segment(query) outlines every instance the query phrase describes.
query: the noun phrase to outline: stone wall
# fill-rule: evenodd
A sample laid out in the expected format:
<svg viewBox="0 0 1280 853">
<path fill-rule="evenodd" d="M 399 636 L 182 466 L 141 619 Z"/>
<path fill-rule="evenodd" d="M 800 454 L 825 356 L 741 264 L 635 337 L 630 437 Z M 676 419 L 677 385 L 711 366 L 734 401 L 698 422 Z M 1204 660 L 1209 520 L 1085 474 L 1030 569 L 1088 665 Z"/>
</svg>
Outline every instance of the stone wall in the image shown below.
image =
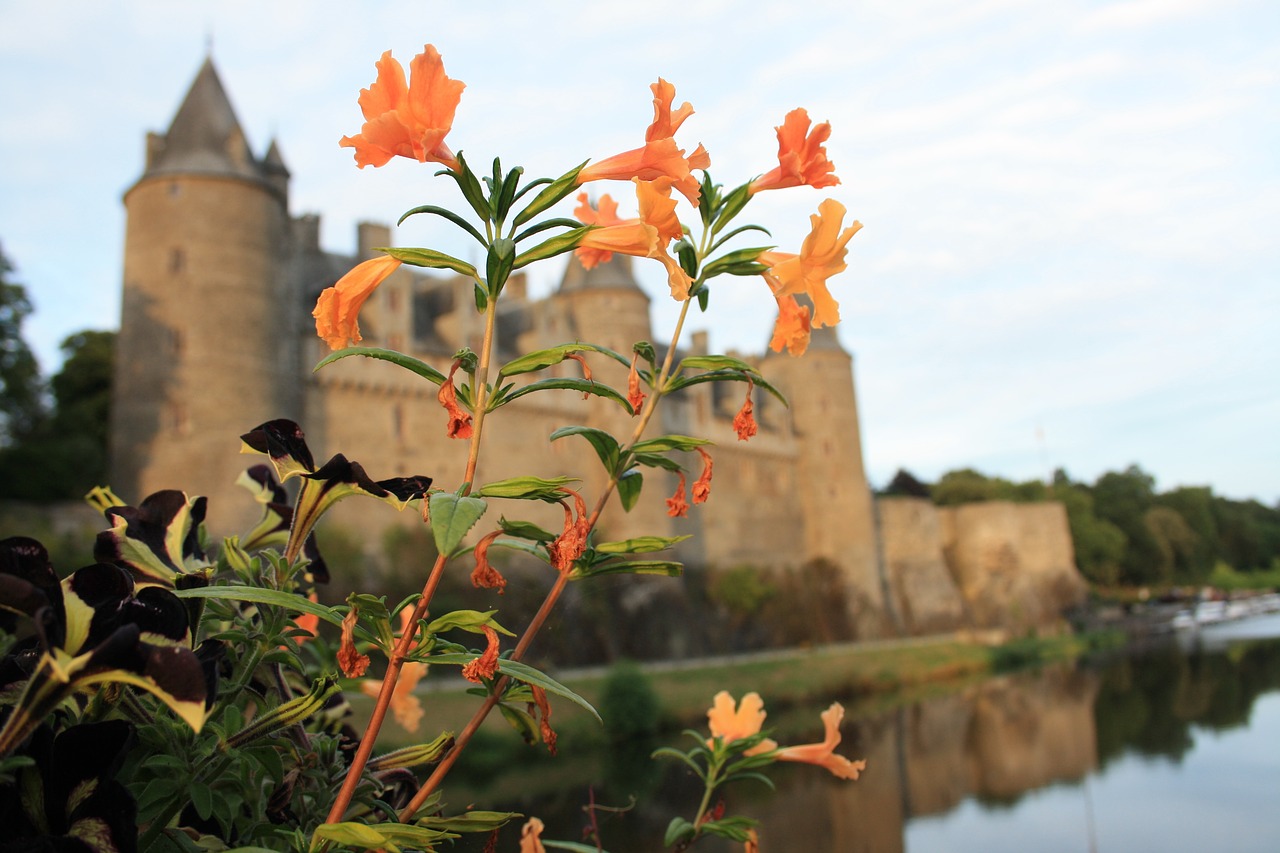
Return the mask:
<svg viewBox="0 0 1280 853">
<path fill-rule="evenodd" d="M 1062 612 L 1083 602 L 1087 587 L 1074 562 L 1074 551 L 1064 506 L 1056 502 L 1020 504 L 996 500 L 940 509 L 925 499 L 896 497 L 877 500 L 882 572 L 892 609 L 904 634 L 917 635 L 969 628 L 1002 630 L 1011 634 L 1052 628 L 1060 623 Z"/>
</svg>

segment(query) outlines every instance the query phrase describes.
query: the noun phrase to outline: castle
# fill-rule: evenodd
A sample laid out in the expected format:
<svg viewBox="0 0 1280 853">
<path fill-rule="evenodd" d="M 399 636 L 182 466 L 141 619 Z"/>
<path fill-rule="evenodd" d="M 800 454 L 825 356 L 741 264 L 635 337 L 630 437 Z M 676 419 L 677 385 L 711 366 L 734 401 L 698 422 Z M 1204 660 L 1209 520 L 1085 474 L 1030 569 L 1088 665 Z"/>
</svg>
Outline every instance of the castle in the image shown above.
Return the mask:
<svg viewBox="0 0 1280 853">
<path fill-rule="evenodd" d="M 218 532 L 236 532 L 255 520 L 257 507 L 234 482 L 249 460 L 239 455 L 238 436 L 265 420 L 284 417 L 300 423 L 319 462 L 340 451 L 378 478 L 423 473 L 447 489 L 461 483 L 465 461 L 458 442 L 448 438 L 435 386 L 386 362 L 351 357 L 312 373 L 328 351 L 314 333 L 309 313 L 320 291 L 392 238 L 384 225 L 360 224 L 355 258 L 326 253 L 319 244 L 319 217 L 289 213 L 289 172 L 274 141 L 260 158 L 250 148 L 211 60 L 205 61 L 165 134 L 148 133 L 144 173 L 123 197 L 127 216 L 122 307 L 111 430 L 112 485 L 130 503 L 162 487 L 208 496 L 210 525 Z M 684 518 L 668 518 L 663 501 L 675 488 L 675 477 L 647 470 L 644 494 L 630 514 L 612 505 L 600 524 L 607 537 L 692 534 L 674 555 L 685 562 L 713 565 L 795 566 L 820 557 L 841 567 L 862 637 L 895 631 L 894 586 L 885 576 L 875 509 L 864 471 L 851 359 L 830 329 L 820 329 L 803 358 L 772 354 L 746 358 L 789 398 L 788 408 L 757 389 L 754 398 L 760 431 L 750 442 L 739 442 L 731 423 L 745 389 L 738 383 L 699 384 L 667 399 L 648 434 L 684 433 L 714 440 L 715 474 L 711 499 Z M 572 260 L 556 292 L 534 301 L 518 275 L 507 284 L 498 321 L 498 360 L 558 344 L 582 340 L 627 353 L 636 341 L 653 341 L 648 298 L 633 277 L 628 257 L 587 270 Z M 528 395 L 501 409 L 487 425 L 479 482 L 526 474 L 578 476 L 589 501 L 604 483 L 596 457 L 580 438 L 547 439 L 556 428 L 577 423 L 629 435 L 631 417 L 612 402 L 565 391 Z M 419 275 L 403 266 L 382 285 L 360 314 L 364 345 L 402 350 L 447 371 L 450 356 L 462 346 L 478 347 L 481 329 L 469 279 Z M 376 530 L 389 524 L 385 505 L 352 499 L 333 510 L 331 523 Z M 625 389 L 625 369 L 601 357 L 589 361 L 597 379 Z M 689 354 L 706 353 L 706 334 L 694 334 Z M 580 365 L 565 361 L 559 375 L 579 375 Z M 512 517 L 527 517 L 524 506 L 501 509 Z M 546 527 L 558 526 L 557 515 L 546 515 Z"/>
</svg>

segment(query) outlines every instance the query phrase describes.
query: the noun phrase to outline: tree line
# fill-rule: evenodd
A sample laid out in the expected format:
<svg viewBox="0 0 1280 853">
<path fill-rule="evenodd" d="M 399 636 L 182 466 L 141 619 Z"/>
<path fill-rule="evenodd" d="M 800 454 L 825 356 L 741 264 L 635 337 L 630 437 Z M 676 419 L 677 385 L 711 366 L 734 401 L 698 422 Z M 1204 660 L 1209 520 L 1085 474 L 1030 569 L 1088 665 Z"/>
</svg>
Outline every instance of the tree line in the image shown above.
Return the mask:
<svg viewBox="0 0 1280 853">
<path fill-rule="evenodd" d="M 930 485 L 901 470 L 880 494 L 926 497 L 942 507 L 989 499 L 1022 502 L 1056 500 L 1065 504 L 1079 568 L 1089 581 L 1105 586 L 1128 585 L 1197 584 L 1205 582 L 1219 565 L 1247 573 L 1280 570 L 1280 506 L 1267 506 L 1256 500 L 1235 500 L 1214 494 L 1210 486 L 1182 487 L 1157 492 L 1154 478 L 1135 464 L 1122 471 L 1104 473 L 1092 483 L 1072 480 L 1063 469 L 1056 470 L 1051 483 L 1035 480 L 1019 482 L 988 476 L 969 468 L 949 472 Z"/>
<path fill-rule="evenodd" d="M 48 380 L 41 375 L 37 359 L 22 334 L 22 325 L 34 308 L 24 286 L 12 280 L 13 266 L 0 250 L 0 499 L 42 502 L 80 499 L 94 486 L 105 482 L 107 463 L 107 437 L 115 332 L 86 330 L 68 336 L 60 345 L 64 361 L 59 371 Z"/>
</svg>

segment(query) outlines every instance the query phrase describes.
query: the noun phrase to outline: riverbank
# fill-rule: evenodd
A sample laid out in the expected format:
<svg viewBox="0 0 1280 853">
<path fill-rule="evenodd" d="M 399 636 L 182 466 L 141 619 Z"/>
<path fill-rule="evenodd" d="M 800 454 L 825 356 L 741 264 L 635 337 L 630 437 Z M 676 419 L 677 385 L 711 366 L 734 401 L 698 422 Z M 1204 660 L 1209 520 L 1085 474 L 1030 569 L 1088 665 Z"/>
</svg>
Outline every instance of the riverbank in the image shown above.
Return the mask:
<svg viewBox="0 0 1280 853">
<path fill-rule="evenodd" d="M 936 693 L 955 689 L 966 682 L 1021 666 L 1075 658 L 1090 649 L 1122 642 L 1113 635 L 1102 634 L 1028 638 L 999 643 L 992 636 L 965 633 L 779 650 L 735 656 L 642 664 L 639 668 L 657 700 L 659 730 L 671 731 L 702 725 L 715 692 L 727 690 L 736 697 L 754 691 L 762 695 L 775 718 L 792 708 L 820 709 L 835 700 L 844 702 L 849 719 Z M 432 738 L 440 730 L 460 731 L 478 705 L 478 698 L 465 692 L 470 685 L 457 677 L 428 679 L 421 695 L 430 729 L 418 732 L 418 737 Z M 549 672 L 555 678 L 599 708 L 611 667 Z M 557 699 L 554 712 L 555 727 L 567 738 L 579 733 L 595 740 L 601 727 L 589 714 L 571 703 Z M 385 736 L 388 747 L 403 744 L 417 739 L 389 722 Z M 370 701 L 355 695 L 351 700 L 361 726 L 369 711 Z M 500 716 L 494 713 L 481 731 L 511 732 Z"/>
</svg>

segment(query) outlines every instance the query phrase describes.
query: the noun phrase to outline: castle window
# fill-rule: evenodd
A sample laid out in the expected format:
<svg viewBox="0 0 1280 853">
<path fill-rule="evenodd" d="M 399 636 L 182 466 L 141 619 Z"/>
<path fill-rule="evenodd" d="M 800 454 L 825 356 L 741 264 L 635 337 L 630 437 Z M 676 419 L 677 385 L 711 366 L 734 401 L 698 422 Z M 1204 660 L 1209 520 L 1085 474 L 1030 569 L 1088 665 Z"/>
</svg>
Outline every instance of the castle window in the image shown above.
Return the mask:
<svg viewBox="0 0 1280 853">
<path fill-rule="evenodd" d="M 393 313 L 400 311 L 400 292 L 395 289 L 387 289 L 387 298 L 388 310 Z"/>
<path fill-rule="evenodd" d="M 393 435 L 397 441 L 403 441 L 405 437 L 403 408 L 401 404 L 397 403 L 392 408 L 392 421 Z"/>
<path fill-rule="evenodd" d="M 170 197 L 175 197 L 181 194 L 181 186 L 179 182 L 173 180 L 168 187 L 168 193 Z"/>
<path fill-rule="evenodd" d="M 170 272 L 174 274 L 180 273 L 184 270 L 185 264 L 185 251 L 181 248 L 173 248 L 170 254 Z"/>
<path fill-rule="evenodd" d="M 176 357 L 182 354 L 185 341 L 182 331 L 177 329 L 169 329 L 169 341 L 171 354 Z"/>
</svg>

